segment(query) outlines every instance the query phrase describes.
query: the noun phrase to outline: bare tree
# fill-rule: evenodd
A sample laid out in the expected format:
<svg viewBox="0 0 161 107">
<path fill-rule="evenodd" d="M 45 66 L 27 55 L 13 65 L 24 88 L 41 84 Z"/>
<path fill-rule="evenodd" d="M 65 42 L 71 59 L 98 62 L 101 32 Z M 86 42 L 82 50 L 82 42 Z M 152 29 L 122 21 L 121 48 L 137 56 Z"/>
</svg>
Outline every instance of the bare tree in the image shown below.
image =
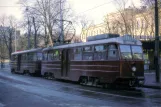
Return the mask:
<svg viewBox="0 0 161 107">
<path fill-rule="evenodd" d="M 154 6 L 155 0 L 141 0 L 142 5 L 147 6 L 149 8 L 154 8 Z M 161 4 L 161 0 L 158 0 L 158 4 L 160 5 Z"/>
<path fill-rule="evenodd" d="M 108 33 L 118 33 L 122 35 L 127 34 L 129 34 L 133 36 L 137 35 L 141 35 L 146 32 L 148 31 L 148 25 L 151 25 L 151 20 L 149 23 L 149 13 L 147 16 L 147 13 L 146 8 L 141 8 L 141 9 L 136 7 L 132 1 L 132 4 L 129 8 L 127 5 L 127 1 L 129 0 L 115 0 L 116 7 L 118 7 L 117 10 L 117 12 L 108 14 L 105 18 L 105 22 L 106 26 L 105 26 Z"/>
<path fill-rule="evenodd" d="M 135 18 L 136 10 L 132 7 L 128 7 L 127 9 L 127 1 L 129 0 L 116 0 L 114 1 L 117 8 L 117 12 L 108 14 L 105 18 L 104 23 L 105 21 L 105 26 L 106 32 L 111 33 L 118 33 L 123 35 L 125 34 L 129 34 L 134 35 Z"/>
<path fill-rule="evenodd" d="M 128 21 L 127 23 L 128 19 L 127 21 L 128 16 L 127 16 L 129 12 L 126 8 L 126 4 L 128 0 L 115 0 L 115 2 L 117 5 L 118 9 L 117 9 L 120 15 L 120 19 L 122 24 L 123 24 L 124 28 L 124 34 L 127 34 L 128 32 Z"/>
<path fill-rule="evenodd" d="M 119 32 L 119 26 L 120 26 L 120 22 L 119 19 L 116 17 L 116 13 L 110 14 L 109 15 L 108 14 L 105 16 L 104 23 L 105 23 L 105 33 L 116 33 L 116 34 L 121 32 Z M 114 15 L 113 15 L 114 14 Z"/>
<path fill-rule="evenodd" d="M 74 38 L 72 40 L 73 43 L 78 43 L 82 42 L 82 41 L 80 37 L 81 36 L 74 36 Z"/>
<path fill-rule="evenodd" d="M 35 21 L 35 24 L 37 21 L 37 25 L 41 25 L 39 27 L 40 30 L 41 28 L 41 35 L 44 35 L 45 44 L 48 43 L 51 45 L 53 45 L 53 41 L 57 40 L 62 32 L 60 32 L 60 28 L 61 24 L 60 22 L 63 22 L 63 27 L 64 27 L 63 31 L 65 32 L 66 30 L 66 33 L 70 31 L 69 29 L 71 29 L 69 25 L 71 25 L 71 23 L 69 23 L 66 27 L 65 22 L 71 22 L 70 20 L 72 16 L 71 11 L 70 12 L 71 8 L 70 7 L 65 4 L 67 4 L 66 0 L 36 0 L 30 4 L 31 0 L 20 0 L 20 2 L 18 2 L 24 6 L 28 6 L 28 14 L 30 17 L 34 17 Z M 35 31 L 35 36 L 38 31 L 37 31 L 34 23 L 33 23 Z M 61 15 L 60 13 L 62 13 L 63 19 L 64 20 L 60 19 Z M 60 8 L 60 5 L 62 5 L 62 8 Z M 68 34 L 64 36 L 69 36 L 69 34 Z M 27 15 L 25 12 L 24 10 L 25 15 Z M 74 33 L 74 30 L 73 31 Z M 48 39 L 50 40 L 47 40 Z"/>
<path fill-rule="evenodd" d="M 93 30 L 94 28 L 94 22 L 92 20 L 88 20 L 85 16 L 80 16 L 80 20 L 79 18 L 80 22 L 79 21 L 81 28 L 81 35 L 80 33 L 81 37 L 81 41 L 82 39 L 84 41 L 88 35 L 91 36 L 93 35 L 89 35 L 89 28 L 92 33 L 91 27 Z"/>
<path fill-rule="evenodd" d="M 14 34 L 16 30 L 17 24 L 16 23 L 16 19 L 12 16 L 6 17 L 8 16 L 1 16 L 0 19 L 1 26 L 0 30 L 0 34 L 3 39 L 3 41 L 5 45 L 8 50 L 9 54 L 8 54 L 10 59 L 11 59 L 12 47 L 13 49 L 12 45 L 13 41 L 15 35 Z"/>
</svg>

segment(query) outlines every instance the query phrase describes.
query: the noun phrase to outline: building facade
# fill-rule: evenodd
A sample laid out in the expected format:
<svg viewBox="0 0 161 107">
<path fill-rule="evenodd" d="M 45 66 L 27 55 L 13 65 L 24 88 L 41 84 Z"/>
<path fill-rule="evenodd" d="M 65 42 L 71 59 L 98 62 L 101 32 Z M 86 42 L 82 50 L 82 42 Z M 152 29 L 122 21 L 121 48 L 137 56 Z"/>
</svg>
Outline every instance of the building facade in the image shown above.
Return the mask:
<svg viewBox="0 0 161 107">
<path fill-rule="evenodd" d="M 83 42 L 86 42 L 86 38 L 89 36 L 93 36 L 98 34 L 109 33 L 120 34 L 121 36 L 125 34 L 129 34 L 133 36 L 133 37 L 142 41 L 143 45 L 144 53 L 145 53 L 144 57 L 150 61 L 147 61 L 149 65 L 150 63 L 150 69 L 154 69 L 154 46 L 155 32 L 154 13 L 154 9 L 149 9 L 145 7 L 143 7 L 139 9 L 135 8 L 130 8 L 129 6 L 129 8 L 115 12 L 108 14 L 105 16 L 104 17 L 104 22 L 100 24 L 91 26 L 89 28 L 85 29 L 82 30 L 82 33 L 81 38 Z M 159 18 L 160 16 L 159 23 L 160 28 L 159 31 L 160 31 L 159 35 L 161 35 L 161 8 L 159 11 Z"/>
<path fill-rule="evenodd" d="M 154 10 L 143 7 L 139 9 L 129 7 L 129 8 L 119 11 L 107 14 L 108 15 L 104 16 L 104 20 L 103 23 L 91 26 L 87 28 L 82 30 L 81 37 L 82 41 L 86 42 L 86 37 L 91 36 L 92 36 L 99 34 L 108 33 L 121 34 L 119 35 L 129 34 L 133 36 L 135 38 L 141 40 L 153 40 L 154 38 L 154 26 L 155 28 L 154 19 Z M 161 16 L 161 9 L 159 12 L 160 18 Z M 161 33 L 161 28 L 160 30 L 160 35 Z M 159 25 L 161 25 L 160 23 Z"/>
</svg>

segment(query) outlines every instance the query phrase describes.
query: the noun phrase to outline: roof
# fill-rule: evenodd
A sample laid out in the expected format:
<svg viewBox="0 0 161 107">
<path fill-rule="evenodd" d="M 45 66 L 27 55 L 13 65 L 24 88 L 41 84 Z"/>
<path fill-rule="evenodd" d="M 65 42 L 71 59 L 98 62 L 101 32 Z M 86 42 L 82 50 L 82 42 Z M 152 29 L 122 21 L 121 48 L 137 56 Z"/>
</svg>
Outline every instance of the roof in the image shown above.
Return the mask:
<svg viewBox="0 0 161 107">
<path fill-rule="evenodd" d="M 138 45 L 142 45 L 141 41 L 138 40 L 131 37 L 132 36 L 127 35 L 125 36 L 123 36 L 114 38 L 99 40 L 86 42 L 80 43 L 76 43 L 64 45 L 61 45 L 52 47 L 44 48 L 43 51 L 46 51 L 54 49 L 60 49 L 69 48 L 78 47 L 92 45 L 102 44 L 109 43 L 124 44 L 131 44 Z"/>
<path fill-rule="evenodd" d="M 42 50 L 42 48 L 38 48 L 29 50 L 20 51 L 12 53 L 12 55 L 20 54 L 27 53 L 37 52 L 41 52 Z"/>
</svg>

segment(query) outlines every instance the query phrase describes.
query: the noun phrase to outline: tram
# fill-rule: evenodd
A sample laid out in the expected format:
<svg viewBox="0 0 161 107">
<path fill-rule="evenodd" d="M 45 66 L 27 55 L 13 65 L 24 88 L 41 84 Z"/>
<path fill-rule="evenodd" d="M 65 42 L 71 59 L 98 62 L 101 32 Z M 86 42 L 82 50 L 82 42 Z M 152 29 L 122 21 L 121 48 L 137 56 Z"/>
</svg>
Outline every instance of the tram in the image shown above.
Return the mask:
<svg viewBox="0 0 161 107">
<path fill-rule="evenodd" d="M 140 41 L 133 38 L 129 35 L 121 36 L 113 34 L 106 34 L 102 35 L 99 35 L 87 38 L 87 42 L 79 43 L 68 44 L 64 45 L 60 45 L 52 47 L 45 48 L 42 50 L 43 56 L 42 64 L 41 69 L 41 75 L 44 76 L 50 76 L 59 79 L 74 81 L 78 82 L 82 84 L 89 84 L 93 85 L 102 84 L 104 85 L 109 84 L 117 84 L 126 85 L 131 86 L 129 87 L 143 85 L 144 83 L 144 64 L 143 55 L 142 44 Z"/>
<path fill-rule="evenodd" d="M 39 49 L 34 49 L 21 51 L 12 53 L 11 56 L 11 60 L 10 64 L 11 68 L 11 72 L 14 73 L 27 74 L 25 73 L 33 75 L 38 76 L 41 74 L 41 68 L 42 52 L 42 48 L 37 48 Z"/>
</svg>

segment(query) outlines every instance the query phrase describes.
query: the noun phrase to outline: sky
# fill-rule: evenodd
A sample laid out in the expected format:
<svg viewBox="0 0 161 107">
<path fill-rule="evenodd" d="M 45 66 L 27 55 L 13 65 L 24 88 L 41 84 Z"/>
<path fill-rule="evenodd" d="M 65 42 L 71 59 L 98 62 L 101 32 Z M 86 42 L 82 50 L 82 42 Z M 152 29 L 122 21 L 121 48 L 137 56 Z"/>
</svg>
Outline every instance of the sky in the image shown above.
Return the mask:
<svg viewBox="0 0 161 107">
<path fill-rule="evenodd" d="M 104 16 L 108 13 L 116 11 L 116 6 L 113 1 L 115 0 L 67 0 L 69 3 L 76 16 L 84 16 L 89 20 L 93 20 L 94 22 L 94 24 L 98 24 L 103 22 L 103 16 Z M 22 9 L 18 3 L 19 0 L 0 0 L 0 16 L 5 14 L 6 15 L 11 15 L 15 16 L 18 20 L 21 20 L 22 18 Z M 135 5 L 140 5 L 140 0 L 132 0 L 130 1 L 135 1 Z M 129 4 L 132 2 L 127 3 Z"/>
<path fill-rule="evenodd" d="M 12 15 L 15 16 L 19 21 L 22 17 L 22 15 L 21 10 L 18 4 L 17 5 L 18 0 L 0 0 L 0 16 L 5 15 L 9 16 L 7 15 Z"/>
<path fill-rule="evenodd" d="M 70 3 L 73 9 L 75 10 L 76 14 L 80 15 L 84 15 L 88 17 L 88 18 L 92 20 L 93 19 L 96 24 L 102 22 L 103 20 L 103 16 L 104 16 L 108 13 L 115 11 L 116 11 L 116 5 L 114 4 L 114 0 L 67 0 L 71 2 Z M 140 5 L 140 0 L 133 0 L 131 1 L 135 1 L 136 5 Z M 128 4 L 132 3 L 129 1 L 130 2 L 126 4 Z"/>
</svg>

